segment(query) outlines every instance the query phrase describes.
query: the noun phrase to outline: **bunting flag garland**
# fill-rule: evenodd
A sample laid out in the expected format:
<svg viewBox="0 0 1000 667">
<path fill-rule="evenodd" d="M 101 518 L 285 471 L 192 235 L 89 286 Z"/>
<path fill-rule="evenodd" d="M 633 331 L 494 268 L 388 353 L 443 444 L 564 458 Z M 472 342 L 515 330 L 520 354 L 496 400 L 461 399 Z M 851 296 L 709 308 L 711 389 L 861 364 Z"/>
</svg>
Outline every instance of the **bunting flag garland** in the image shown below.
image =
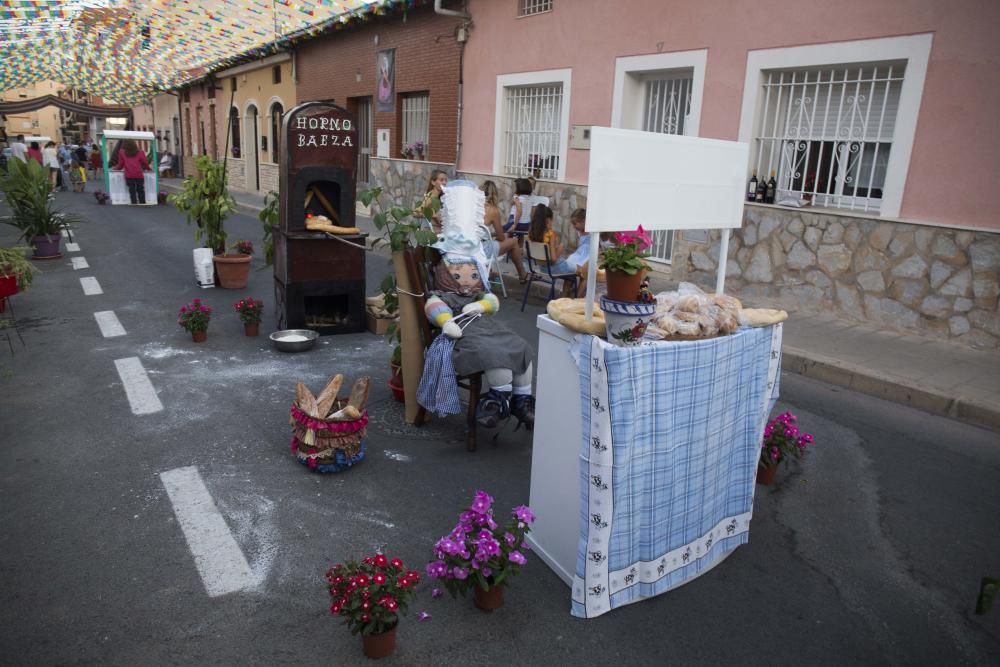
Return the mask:
<svg viewBox="0 0 1000 667">
<path fill-rule="evenodd" d="M 0 6 L 0 92 L 49 79 L 118 104 L 130 106 L 145 102 L 159 91 L 174 89 L 213 70 L 242 59 L 265 56 L 303 39 L 399 8 L 411 7 L 416 0 L 4 0 Z"/>
</svg>

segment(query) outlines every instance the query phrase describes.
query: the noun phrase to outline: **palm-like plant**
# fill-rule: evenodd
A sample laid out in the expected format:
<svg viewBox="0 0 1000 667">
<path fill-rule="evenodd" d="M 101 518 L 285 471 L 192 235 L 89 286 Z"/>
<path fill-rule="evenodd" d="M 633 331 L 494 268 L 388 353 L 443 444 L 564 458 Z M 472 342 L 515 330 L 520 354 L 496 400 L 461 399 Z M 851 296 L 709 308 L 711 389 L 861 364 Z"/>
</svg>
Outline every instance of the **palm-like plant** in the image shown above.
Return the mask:
<svg viewBox="0 0 1000 667">
<path fill-rule="evenodd" d="M 8 162 L 8 171 L 0 176 L 0 188 L 4 193 L 4 201 L 10 209 L 10 214 L 0 217 L 0 222 L 17 228 L 20 232 L 19 240 L 29 240 L 41 236 L 58 235 L 64 225 L 84 221 L 81 217 L 63 212 L 56 208 L 47 170 L 34 160 L 23 161 L 15 159 Z"/>
</svg>

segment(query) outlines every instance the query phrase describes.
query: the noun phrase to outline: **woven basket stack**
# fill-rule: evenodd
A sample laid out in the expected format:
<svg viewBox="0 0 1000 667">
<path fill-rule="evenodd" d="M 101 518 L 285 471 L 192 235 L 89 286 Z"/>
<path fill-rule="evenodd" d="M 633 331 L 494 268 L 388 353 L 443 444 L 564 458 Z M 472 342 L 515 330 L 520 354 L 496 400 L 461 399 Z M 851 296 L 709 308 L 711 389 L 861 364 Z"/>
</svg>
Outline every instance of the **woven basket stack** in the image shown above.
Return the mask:
<svg viewBox="0 0 1000 667">
<path fill-rule="evenodd" d="M 293 433 L 291 449 L 301 463 L 316 472 L 340 472 L 361 461 L 365 453 L 364 441 L 368 417 L 365 407 L 368 397 L 370 378 L 366 376 L 355 381 L 349 398 L 338 398 L 337 394 L 343 382 L 343 376 L 338 374 L 330 380 L 317 398 L 301 382 L 297 384 L 295 401 L 290 409 L 290 423 Z"/>
</svg>

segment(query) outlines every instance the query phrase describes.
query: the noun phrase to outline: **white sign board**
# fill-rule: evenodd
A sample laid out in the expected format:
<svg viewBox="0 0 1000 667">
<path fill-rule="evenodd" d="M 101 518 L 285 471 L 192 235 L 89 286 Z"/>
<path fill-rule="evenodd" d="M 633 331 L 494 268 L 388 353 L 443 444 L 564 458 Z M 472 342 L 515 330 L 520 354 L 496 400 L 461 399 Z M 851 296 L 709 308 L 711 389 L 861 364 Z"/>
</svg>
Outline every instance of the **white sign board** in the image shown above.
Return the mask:
<svg viewBox="0 0 1000 667">
<path fill-rule="evenodd" d="M 389 129 L 378 129 L 376 135 L 376 157 L 383 158 L 388 158 L 389 156 L 390 133 Z"/>
<path fill-rule="evenodd" d="M 745 190 L 745 179 L 749 150 L 746 143 L 593 126 L 591 132 L 586 231 L 631 231 L 642 225 L 644 229 L 700 229 L 737 228 L 741 227 Z"/>
</svg>

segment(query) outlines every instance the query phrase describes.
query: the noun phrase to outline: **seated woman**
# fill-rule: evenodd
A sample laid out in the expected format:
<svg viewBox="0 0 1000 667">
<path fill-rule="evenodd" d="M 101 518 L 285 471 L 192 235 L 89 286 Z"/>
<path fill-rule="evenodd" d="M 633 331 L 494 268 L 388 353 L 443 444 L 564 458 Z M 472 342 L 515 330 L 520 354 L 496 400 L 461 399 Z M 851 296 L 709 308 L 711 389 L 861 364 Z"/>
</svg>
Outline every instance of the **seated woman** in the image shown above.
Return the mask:
<svg viewBox="0 0 1000 667">
<path fill-rule="evenodd" d="M 441 328 L 443 335 L 437 337 L 426 355 L 424 372 L 418 391 L 418 400 L 426 409 L 442 414 L 458 412 L 457 398 L 450 402 L 440 400 L 441 395 L 456 397 L 454 374 L 443 373 L 440 355 L 449 355 L 453 372 L 465 376 L 483 371 L 489 390 L 477 404 L 476 420 L 482 427 L 495 428 L 500 420 L 512 416 L 531 430 L 534 422 L 534 398 L 532 392 L 532 351 L 527 342 L 511 329 L 492 318 L 482 317 L 499 311 L 499 300 L 490 292 L 486 273 L 486 259 L 477 231 L 483 225 L 484 195 L 470 181 L 457 181 L 445 188 L 442 207 L 443 235 L 435 247 L 443 256 L 434 270 L 434 289 L 425 304 L 425 314 L 432 325 Z M 442 393 L 442 383 L 449 383 Z"/>
<path fill-rule="evenodd" d="M 523 266 L 521 246 L 515 237 L 506 235 L 501 222 L 501 216 L 499 206 L 499 194 L 495 183 L 487 179 L 480 188 L 485 195 L 485 207 L 484 224 L 489 233 L 491 238 L 484 240 L 483 246 L 488 258 L 492 258 L 508 254 L 512 257 L 521 285 L 527 281 L 527 274 Z"/>
</svg>

